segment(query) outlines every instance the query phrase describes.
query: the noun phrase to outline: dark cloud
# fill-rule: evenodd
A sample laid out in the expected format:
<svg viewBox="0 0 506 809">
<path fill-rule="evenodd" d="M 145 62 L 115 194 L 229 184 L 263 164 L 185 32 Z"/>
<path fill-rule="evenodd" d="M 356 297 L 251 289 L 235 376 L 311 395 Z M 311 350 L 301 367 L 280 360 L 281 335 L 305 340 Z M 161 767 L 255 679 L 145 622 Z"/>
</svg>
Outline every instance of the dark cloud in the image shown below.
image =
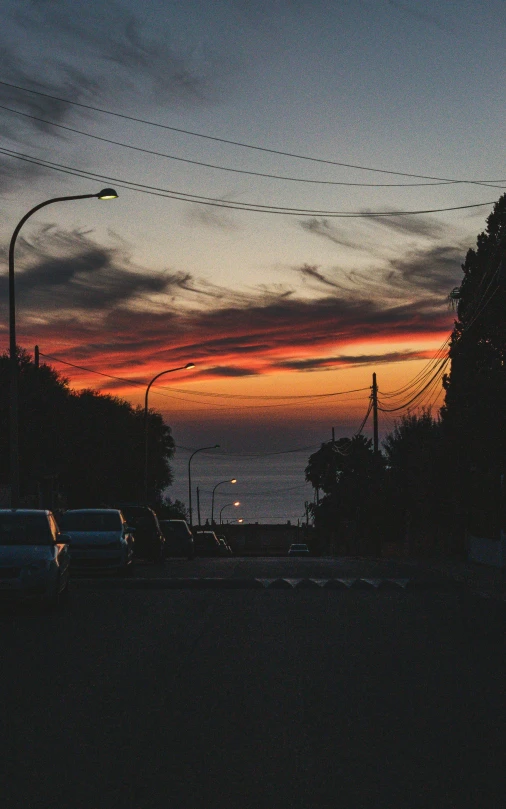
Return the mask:
<svg viewBox="0 0 506 809">
<path fill-rule="evenodd" d="M 203 225 L 206 227 L 221 230 L 232 231 L 238 229 L 238 225 L 231 216 L 217 209 L 201 205 L 192 205 L 185 211 L 186 219 L 190 222 L 199 225 Z"/>
<path fill-rule="evenodd" d="M 17 262 L 16 285 L 17 295 L 26 313 L 46 319 L 52 317 L 60 319 L 71 313 L 89 318 L 109 312 L 116 306 L 132 308 L 136 302 L 150 295 L 170 294 L 175 288 L 188 289 L 191 278 L 187 273 L 167 273 L 156 275 L 146 271 L 140 271 L 131 265 L 129 256 L 124 247 L 105 247 L 96 243 L 89 234 L 78 231 L 67 232 L 48 227 L 40 229 L 30 243 L 21 236 L 17 245 Z M 7 296 L 7 283 L 3 276 L 0 295 L 5 301 Z M 27 269 L 20 270 L 29 257 L 30 265 Z"/>
<path fill-rule="evenodd" d="M 341 272 L 339 281 L 330 279 L 316 266 L 304 265 L 297 270 L 303 278 L 309 278 L 321 286 L 334 288 L 341 291 L 344 296 L 355 299 L 369 295 L 380 300 L 412 300 L 428 294 L 433 295 L 433 301 L 441 305 L 447 301 L 448 292 L 460 282 L 462 259 L 469 247 L 464 244 L 441 243 L 408 251 L 399 258 L 385 259 L 376 267 L 371 267 L 366 270 Z"/>
<path fill-rule="evenodd" d="M 388 280 L 403 288 L 407 292 L 421 290 L 431 293 L 443 299 L 447 298 L 448 292 L 460 281 L 462 259 L 467 249 L 462 244 L 456 245 L 449 245 L 439 244 L 423 250 L 411 251 L 401 258 L 390 260 L 391 271 L 387 276 Z"/>
<path fill-rule="evenodd" d="M 338 355 L 333 357 L 315 358 L 311 358 L 300 360 L 287 360 L 272 364 L 272 368 L 306 371 L 320 370 L 329 368 L 330 367 L 352 365 L 365 365 L 383 363 L 388 363 L 425 358 L 424 352 L 408 351 L 403 352 L 391 352 L 383 354 L 355 355 Z"/>
<path fill-rule="evenodd" d="M 447 228 L 443 224 L 433 217 L 422 215 L 399 215 L 389 216 L 368 216 L 365 220 L 366 223 L 392 230 L 405 235 L 421 236 L 430 239 L 437 239 L 441 237 Z M 364 209 L 362 213 L 370 213 L 369 209 Z"/>
<path fill-rule="evenodd" d="M 441 19 L 432 14 L 414 7 L 398 0 L 387 0 L 387 2 L 391 7 L 408 15 L 421 22 L 437 28 L 445 33 L 452 33 L 448 26 L 443 23 Z"/>
<path fill-rule="evenodd" d="M 125 244 L 99 245 L 90 233 L 45 227 L 36 232 L 29 243 L 21 238 L 17 255 L 18 329 L 24 344 L 61 345 L 61 333 L 71 350 L 64 358 L 95 367 L 120 368 L 135 365 L 183 365 L 192 360 L 209 376 L 247 376 L 279 368 L 306 370 L 338 364 L 360 364 L 413 358 L 410 353 L 400 354 L 344 356 L 343 347 L 358 341 L 404 340 L 450 330 L 452 317 L 445 303 L 449 280 L 458 266 L 456 248 L 432 248 L 390 263 L 390 271 L 379 273 L 375 286 L 357 282 L 343 291 L 321 276 L 324 294 L 313 299 L 297 298 L 285 287 L 259 288 L 238 293 L 194 279 L 190 274 L 170 271 L 157 274 L 133 265 Z M 7 277 L 3 275 L 0 290 L 3 311 L 7 312 Z M 318 269 L 310 267 L 312 279 L 320 276 Z M 5 322 L 1 333 L 8 335 Z M 323 359 L 310 358 L 323 353 Z"/>
<path fill-rule="evenodd" d="M 35 2 L 20 4 L 15 14 L 4 16 L 0 40 L 0 76 L 4 81 L 47 94 L 56 98 L 36 95 L 0 85 L 0 104 L 46 121 L 24 118 L 3 110 L 0 134 L 17 147 L 36 147 L 38 156 L 44 157 L 44 146 L 51 146 L 52 137 L 64 142 L 68 136 L 50 124 L 70 124 L 83 117 L 90 118 L 94 113 L 68 104 L 58 98 L 105 107 L 109 98 L 136 97 L 136 103 L 147 101 L 174 107 L 213 104 L 231 90 L 229 79 L 236 71 L 236 65 L 221 51 L 177 47 L 171 43 L 170 32 L 159 29 L 155 35 L 148 35 L 137 17 L 123 5 L 113 0 L 101 9 L 91 8 L 84 15 L 64 2 Z M 51 171 L 35 165 L 13 163 L 13 159 L 0 155 L 0 190 L 5 191 Z M 13 47 L 10 40 L 23 40 L 36 37 L 37 52 Z"/>
<path fill-rule="evenodd" d="M 226 377 L 241 377 L 257 375 L 258 371 L 241 367 L 227 366 L 216 366 L 196 374 L 197 376 Z"/>
<path fill-rule="evenodd" d="M 323 285 L 332 287 L 336 289 L 342 289 L 343 287 L 339 284 L 329 279 L 314 265 L 312 266 L 305 264 L 299 270 L 302 277 L 309 278 L 318 282 Z"/>
<path fill-rule="evenodd" d="M 299 224 L 305 230 L 310 233 L 328 240 L 337 245 L 347 247 L 356 250 L 365 250 L 369 251 L 369 247 L 364 245 L 363 241 L 355 240 L 351 240 L 343 234 L 339 228 L 335 224 L 324 218 L 313 217 L 308 219 L 301 220 Z"/>
<path fill-rule="evenodd" d="M 235 71 L 232 63 L 223 53 L 204 48 L 178 47 L 171 40 L 171 30 L 162 23 L 157 29 L 156 36 L 148 34 L 138 17 L 122 3 L 111 0 L 106 7 L 96 7 L 85 15 L 72 13 L 67 3 L 36 3 L 29 11 L 25 8 L 17 13 L 17 20 L 25 29 L 38 32 L 48 27 L 60 43 L 60 53 L 65 46 L 68 52 L 67 61 L 72 64 L 72 48 L 86 48 L 88 64 L 102 65 L 99 70 L 102 92 L 142 86 L 143 97 L 155 98 L 157 102 L 183 106 L 217 101 L 220 81 Z"/>
</svg>

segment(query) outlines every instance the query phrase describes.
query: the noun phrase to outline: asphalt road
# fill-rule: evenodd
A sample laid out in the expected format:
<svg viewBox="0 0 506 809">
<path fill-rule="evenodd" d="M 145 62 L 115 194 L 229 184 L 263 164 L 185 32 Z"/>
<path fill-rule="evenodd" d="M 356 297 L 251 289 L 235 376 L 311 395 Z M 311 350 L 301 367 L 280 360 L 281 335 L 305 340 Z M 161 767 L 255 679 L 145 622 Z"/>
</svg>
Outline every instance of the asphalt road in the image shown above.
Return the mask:
<svg viewBox="0 0 506 809">
<path fill-rule="evenodd" d="M 427 588 L 380 590 L 165 589 L 133 587 L 130 581 L 115 589 L 85 580 L 78 581 L 67 609 L 58 614 L 42 614 L 32 607 L 1 609 L 2 663 L 0 670 L 3 748 L 0 758 L 1 804 L 8 809 L 140 809 L 213 807 L 245 809 L 306 809 L 311 807 L 466 808 L 494 809 L 505 805 L 506 778 L 504 740 L 506 710 L 504 625 L 492 609 L 418 571 Z M 190 575 L 320 577 L 321 570 L 362 575 L 408 573 L 404 566 L 346 560 L 230 560 L 169 561 L 162 574 Z M 149 568 L 137 567 L 139 583 Z"/>
</svg>

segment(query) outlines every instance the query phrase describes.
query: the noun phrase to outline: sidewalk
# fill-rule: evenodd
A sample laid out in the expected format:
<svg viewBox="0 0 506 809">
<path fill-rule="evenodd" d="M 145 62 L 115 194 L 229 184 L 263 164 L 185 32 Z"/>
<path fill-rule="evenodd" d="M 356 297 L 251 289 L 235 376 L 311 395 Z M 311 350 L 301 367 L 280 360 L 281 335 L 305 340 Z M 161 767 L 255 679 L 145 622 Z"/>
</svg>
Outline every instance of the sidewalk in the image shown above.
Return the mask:
<svg viewBox="0 0 506 809">
<path fill-rule="evenodd" d="M 506 602 L 506 570 L 465 560 L 451 559 L 447 560 L 420 560 L 420 564 L 450 576 L 456 580 L 467 584 L 472 590 L 481 595 Z"/>
</svg>

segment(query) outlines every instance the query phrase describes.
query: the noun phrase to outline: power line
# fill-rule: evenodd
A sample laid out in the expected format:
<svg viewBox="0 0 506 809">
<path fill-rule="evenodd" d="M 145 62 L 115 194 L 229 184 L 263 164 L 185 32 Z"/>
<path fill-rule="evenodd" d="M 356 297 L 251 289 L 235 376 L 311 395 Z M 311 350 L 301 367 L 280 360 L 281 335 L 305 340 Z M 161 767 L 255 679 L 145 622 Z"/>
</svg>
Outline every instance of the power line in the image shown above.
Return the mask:
<svg viewBox="0 0 506 809">
<path fill-rule="evenodd" d="M 273 494 L 275 494 L 304 489 L 311 485 L 308 480 L 306 483 L 297 485 L 297 486 L 279 489 L 273 489 L 266 491 L 256 492 L 240 491 L 240 497 L 245 496 L 249 497 L 254 496 L 267 496 Z M 203 493 L 208 495 L 211 494 L 211 490 L 199 490 Z"/>
<path fill-rule="evenodd" d="M 273 398 L 288 399 L 291 401 L 284 401 L 276 404 L 254 405 L 248 405 L 243 408 L 234 406 L 234 410 L 245 409 L 259 409 L 277 407 L 288 407 L 297 403 L 302 399 L 310 399 L 312 404 L 312 400 L 328 397 L 333 397 L 366 390 L 369 388 L 363 388 L 346 391 L 342 391 L 325 394 L 311 394 L 300 396 L 274 397 L 266 397 L 244 396 L 231 394 L 222 394 L 225 396 L 241 398 Z M 127 378 L 123 378 L 88 368 L 39 352 L 41 357 L 87 372 L 95 374 L 131 385 L 146 388 L 146 383 L 138 382 Z M 181 399 L 180 397 L 162 393 L 158 388 L 153 387 L 152 392 L 170 399 Z M 206 409 L 231 409 L 232 405 L 215 406 L 211 406 L 206 403 Z M 182 391 L 204 397 L 207 395 L 220 396 L 221 394 L 209 394 L 190 391 Z M 190 400 L 182 399 L 184 402 Z"/>
<path fill-rule="evenodd" d="M 151 121 L 137 117 L 74 101 L 0 80 L 0 85 L 59 101 L 67 104 L 123 119 L 190 136 L 244 148 L 317 163 L 337 166 L 378 173 L 410 177 L 418 179 L 435 180 L 445 182 L 467 183 L 480 185 L 498 182 L 502 184 L 506 180 L 460 180 L 403 172 L 388 170 L 372 167 L 329 160 L 321 158 L 283 151 L 218 137 L 196 132 Z"/>
<path fill-rule="evenodd" d="M 266 453 L 238 453 L 221 451 L 213 454 L 224 457 L 229 457 L 256 458 L 269 457 L 279 455 L 310 451 L 314 449 L 318 449 L 321 445 L 314 445 L 310 446 L 302 447 L 292 449 L 277 451 Z M 184 447 L 180 445 L 176 445 L 176 448 L 190 452 L 194 452 L 195 448 Z"/>
<path fill-rule="evenodd" d="M 298 399 L 296 400 L 325 398 L 337 396 L 366 391 L 369 387 L 328 393 L 297 395 L 293 394 L 282 396 L 284 395 L 241 394 L 237 394 L 210 392 L 206 392 L 192 391 L 187 389 L 171 388 L 173 390 L 191 395 L 228 398 L 247 399 L 266 399 L 270 400 L 275 399 L 277 400 Z"/>
<path fill-rule="evenodd" d="M 415 183 L 368 183 L 311 179 L 281 175 L 218 165 L 181 157 L 114 140 L 75 128 L 47 120 L 0 104 L 0 109 L 70 132 L 109 144 L 136 151 L 142 153 L 192 165 L 228 172 L 284 181 L 310 184 L 361 187 L 388 187 L 397 188 L 430 187 L 465 183 L 465 181 L 448 180 L 442 181 Z M 486 183 L 485 187 L 496 187 Z"/>
<path fill-rule="evenodd" d="M 372 410 L 373 404 L 372 398 L 371 398 L 367 412 L 360 426 L 354 435 L 355 435 L 357 436 L 361 434 L 366 423 Z"/>
<path fill-rule="evenodd" d="M 379 410 L 386 412 L 394 412 L 405 409 L 415 402 L 426 389 L 431 385 L 433 381 L 438 375 L 442 376 L 443 371 L 450 360 L 450 358 L 446 357 L 441 362 L 440 366 L 429 380 L 424 387 L 419 390 L 409 401 L 399 406 L 391 408 L 386 408 L 381 405 L 378 405 Z"/>
<path fill-rule="evenodd" d="M 239 203 L 223 202 L 216 198 L 197 195 L 142 184 L 102 174 L 98 174 L 46 160 L 38 160 L 31 156 L 1 147 L 0 152 L 13 158 L 71 175 L 87 179 L 99 179 L 114 182 L 117 187 L 150 195 L 173 199 L 194 204 L 201 204 L 220 208 L 278 215 L 301 216 L 326 216 L 330 218 L 380 218 L 406 216 L 462 210 L 487 206 L 495 204 L 496 200 L 468 205 L 406 211 L 351 212 L 271 206 L 261 203 Z"/>
</svg>

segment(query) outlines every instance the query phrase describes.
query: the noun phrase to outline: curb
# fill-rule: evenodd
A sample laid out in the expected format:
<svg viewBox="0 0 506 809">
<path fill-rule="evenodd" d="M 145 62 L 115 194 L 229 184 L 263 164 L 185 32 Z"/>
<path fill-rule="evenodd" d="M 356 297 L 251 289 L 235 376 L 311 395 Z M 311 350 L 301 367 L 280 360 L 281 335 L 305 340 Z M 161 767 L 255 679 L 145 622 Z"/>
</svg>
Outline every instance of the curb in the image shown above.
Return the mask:
<svg viewBox="0 0 506 809">
<path fill-rule="evenodd" d="M 466 585 L 450 578 L 446 581 L 436 582 L 413 578 L 387 578 L 383 579 L 361 578 L 332 578 L 328 579 L 312 578 L 255 578 L 181 577 L 179 578 L 140 578 L 124 579 L 116 578 L 104 579 L 78 579 L 73 581 L 74 589 L 121 590 L 180 590 L 184 589 L 199 590 L 209 589 L 234 590 L 246 589 L 267 590 L 328 590 L 376 592 L 419 592 L 423 591 L 444 592 L 460 592 Z"/>
</svg>

